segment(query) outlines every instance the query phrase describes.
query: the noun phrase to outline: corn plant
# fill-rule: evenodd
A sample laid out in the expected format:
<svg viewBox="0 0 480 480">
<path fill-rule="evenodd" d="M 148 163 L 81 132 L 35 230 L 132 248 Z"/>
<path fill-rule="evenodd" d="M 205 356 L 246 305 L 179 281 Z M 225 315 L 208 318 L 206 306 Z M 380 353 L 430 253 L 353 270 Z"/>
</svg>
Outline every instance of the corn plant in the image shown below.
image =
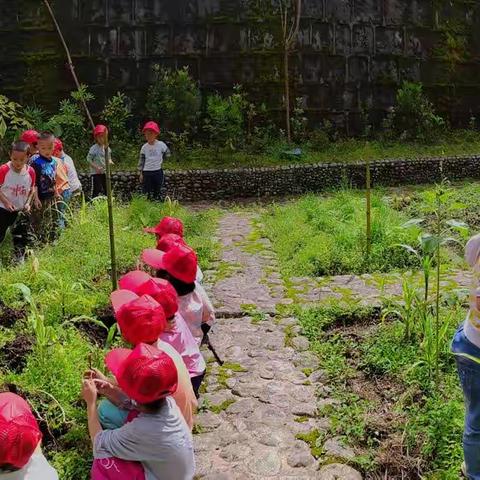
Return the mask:
<svg viewBox="0 0 480 480">
<path fill-rule="evenodd" d="M 425 308 L 425 304 L 419 294 L 415 284 L 412 280 L 411 276 L 404 276 L 402 283 L 402 301 L 397 303 L 388 305 L 383 311 L 382 318 L 382 322 L 393 316 L 402 322 L 404 326 L 404 337 L 406 341 L 410 341 L 416 337 L 419 323 L 419 320 L 424 316 L 420 314 L 421 310 Z"/>
<path fill-rule="evenodd" d="M 45 322 L 45 317 L 37 306 L 29 287 L 24 284 L 19 283 L 11 285 L 22 293 L 24 299 L 29 306 L 30 310 L 27 319 L 29 327 L 31 328 L 34 334 L 37 343 L 35 343 L 37 352 L 40 359 L 45 360 L 46 358 L 47 348 L 57 340 L 57 335 L 55 329 L 51 326 L 47 326 Z"/>
<path fill-rule="evenodd" d="M 430 220 L 429 224 L 434 233 L 423 231 L 419 237 L 420 248 L 415 248 L 410 245 L 399 245 L 421 258 L 424 276 L 424 299 L 425 305 L 429 298 L 429 286 L 431 273 L 434 265 L 436 272 L 436 285 L 434 301 L 434 325 L 432 326 L 430 316 L 424 316 L 424 329 L 423 336 L 424 348 L 429 367 L 432 365 L 430 356 L 433 352 L 435 358 L 434 362 L 435 378 L 438 387 L 439 380 L 439 359 L 442 337 L 446 326 L 440 322 L 441 277 L 442 265 L 441 254 L 442 248 L 450 244 L 462 244 L 462 240 L 468 238 L 469 228 L 465 223 L 447 217 L 461 210 L 466 209 L 464 205 L 453 201 L 453 192 L 443 182 L 432 191 L 427 191 L 424 195 L 425 204 L 423 210 Z M 418 227 L 427 223 L 427 219 L 413 219 L 405 224 L 404 228 Z M 435 346 L 431 345 L 434 338 Z M 428 313 L 426 308 L 423 313 Z M 433 371 L 429 369 L 430 374 Z"/>
</svg>

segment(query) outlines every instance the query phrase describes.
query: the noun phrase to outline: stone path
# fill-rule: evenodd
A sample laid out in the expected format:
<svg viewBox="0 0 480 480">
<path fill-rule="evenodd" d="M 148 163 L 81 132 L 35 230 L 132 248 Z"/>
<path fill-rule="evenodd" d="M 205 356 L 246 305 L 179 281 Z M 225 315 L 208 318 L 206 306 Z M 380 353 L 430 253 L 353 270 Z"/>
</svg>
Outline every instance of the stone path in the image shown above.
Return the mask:
<svg viewBox="0 0 480 480">
<path fill-rule="evenodd" d="M 319 303 L 331 298 L 355 300 L 364 305 L 380 305 L 385 297 L 393 298 L 402 296 L 402 274 L 384 274 L 344 275 L 320 278 L 300 277 L 290 279 L 289 296 L 295 301 L 301 304 Z M 444 288 L 457 289 L 468 289 L 471 284 L 471 273 L 463 271 L 451 271 L 442 275 L 441 283 Z M 420 287 L 423 283 L 422 274 L 418 272 L 411 277 Z M 432 291 L 435 286 L 435 274 L 433 272 L 431 285 Z"/>
<path fill-rule="evenodd" d="M 328 419 L 316 417 L 317 409 L 316 388 L 327 387 L 321 382 L 326 379 L 319 368 L 317 356 L 308 351 L 308 340 L 299 335 L 300 329 L 295 318 L 277 318 L 272 315 L 278 305 L 286 302 L 284 289 L 269 242 L 256 236 L 255 216 L 244 213 L 227 213 L 220 219 L 218 234 L 222 247 L 221 259 L 215 271 L 208 275 L 214 282 L 209 288 L 213 300 L 217 303 L 219 319 L 211 335 L 212 342 L 225 363 L 222 367 L 216 364 L 209 352 L 205 351 L 208 360 L 209 370 L 202 399 L 203 405 L 197 419 L 195 442 L 197 465 L 197 478 L 209 480 L 262 480 L 267 478 L 299 480 L 315 479 L 322 480 L 361 480 L 360 474 L 348 466 L 336 463 L 320 468 L 307 443 L 297 439 L 297 435 L 328 428 Z"/>
<path fill-rule="evenodd" d="M 278 270 L 275 255 L 272 251 L 270 241 L 264 238 L 257 238 L 253 223 L 257 220 L 253 214 L 243 213 L 227 213 L 220 219 L 218 229 L 220 243 L 222 247 L 220 262 L 217 267 L 216 282 L 210 291 L 219 316 L 226 315 L 232 316 L 241 314 L 252 309 L 274 314 L 277 304 L 285 303 L 283 282 Z"/>
</svg>

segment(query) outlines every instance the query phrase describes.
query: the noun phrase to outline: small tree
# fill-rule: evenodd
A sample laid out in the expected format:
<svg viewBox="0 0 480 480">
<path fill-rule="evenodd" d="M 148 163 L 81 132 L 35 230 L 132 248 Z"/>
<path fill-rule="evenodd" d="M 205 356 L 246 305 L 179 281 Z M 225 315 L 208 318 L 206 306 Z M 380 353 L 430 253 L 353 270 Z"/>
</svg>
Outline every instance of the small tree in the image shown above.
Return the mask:
<svg viewBox="0 0 480 480">
<path fill-rule="evenodd" d="M 397 91 L 396 106 L 392 111 L 390 120 L 396 132 L 405 138 L 427 140 L 437 138 L 439 132 L 445 125 L 443 118 L 435 114 L 433 106 L 425 94 L 421 83 L 404 82 L 401 88 Z"/>
<path fill-rule="evenodd" d="M 281 23 L 282 41 L 284 60 L 285 106 L 286 114 L 286 125 L 287 139 L 290 144 L 291 141 L 290 106 L 290 81 L 289 66 L 290 54 L 293 48 L 298 35 L 301 15 L 302 0 L 277 0 L 278 4 L 278 9 Z"/>
<path fill-rule="evenodd" d="M 211 142 L 217 149 L 225 147 L 235 150 L 239 142 L 244 136 L 244 118 L 245 98 L 237 86 L 235 93 L 228 97 L 224 98 L 217 94 L 211 96 L 207 98 L 206 117 L 204 127 L 205 132 L 208 134 Z"/>
<path fill-rule="evenodd" d="M 163 127 L 178 133 L 191 130 L 199 115 L 201 103 L 201 98 L 200 91 L 196 83 L 192 78 L 187 67 L 174 71 L 155 65 L 154 70 L 155 79 L 148 92 L 147 107 L 149 115 L 160 123 Z"/>
</svg>

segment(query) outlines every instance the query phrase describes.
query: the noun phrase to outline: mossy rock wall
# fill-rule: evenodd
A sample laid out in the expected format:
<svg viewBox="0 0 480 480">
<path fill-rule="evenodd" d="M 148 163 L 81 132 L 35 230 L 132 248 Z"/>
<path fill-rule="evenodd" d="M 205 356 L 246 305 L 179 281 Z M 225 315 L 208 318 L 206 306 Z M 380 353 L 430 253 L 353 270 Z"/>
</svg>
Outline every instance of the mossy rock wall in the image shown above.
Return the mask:
<svg viewBox="0 0 480 480">
<path fill-rule="evenodd" d="M 471 115 L 480 114 L 480 2 L 471 0 L 304 0 L 302 21 L 296 49 L 292 56 L 292 81 L 295 96 L 303 96 L 308 114 L 313 122 L 326 117 L 352 132 L 360 126 L 362 108 L 372 110 L 378 119 L 393 104 L 397 87 L 405 80 L 422 81 L 435 105 L 455 123 L 468 121 Z M 138 112 L 144 111 L 145 92 L 155 63 L 170 67 L 188 66 L 205 91 L 229 92 L 234 84 L 240 83 L 276 112 L 282 108 L 281 49 L 279 45 L 279 20 L 272 14 L 271 1 L 264 0 L 55 0 L 55 9 L 73 53 L 80 81 L 90 85 L 101 105 L 104 98 L 120 89 L 135 97 Z M 51 108 L 73 87 L 62 50 L 42 2 L 38 0 L 0 1 L 0 53 L 2 60 L 0 91 L 24 102 L 35 102 Z"/>
</svg>

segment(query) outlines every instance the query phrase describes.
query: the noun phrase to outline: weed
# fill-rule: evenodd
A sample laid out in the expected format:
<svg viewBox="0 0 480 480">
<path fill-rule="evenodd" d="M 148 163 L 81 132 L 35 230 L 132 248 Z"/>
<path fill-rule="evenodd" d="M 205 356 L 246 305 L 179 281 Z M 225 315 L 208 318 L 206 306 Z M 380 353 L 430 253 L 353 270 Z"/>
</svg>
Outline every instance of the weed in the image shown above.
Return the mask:
<svg viewBox="0 0 480 480">
<path fill-rule="evenodd" d="M 323 433 L 318 430 L 319 429 L 315 429 L 307 433 L 300 433 L 296 435 L 296 439 L 303 441 L 309 445 L 311 452 L 312 456 L 316 458 L 320 458 L 323 452 L 322 443 L 324 438 Z"/>
<path fill-rule="evenodd" d="M 210 411 L 217 414 L 221 413 L 221 412 L 226 410 L 231 405 L 235 403 L 235 399 L 228 399 L 218 405 L 211 405 L 209 408 Z"/>
<path fill-rule="evenodd" d="M 286 326 L 284 331 L 285 335 L 284 343 L 285 347 L 288 347 L 292 348 L 294 347 L 293 342 L 293 340 L 295 337 L 294 329 L 292 325 L 287 325 L 289 326 Z"/>
</svg>

